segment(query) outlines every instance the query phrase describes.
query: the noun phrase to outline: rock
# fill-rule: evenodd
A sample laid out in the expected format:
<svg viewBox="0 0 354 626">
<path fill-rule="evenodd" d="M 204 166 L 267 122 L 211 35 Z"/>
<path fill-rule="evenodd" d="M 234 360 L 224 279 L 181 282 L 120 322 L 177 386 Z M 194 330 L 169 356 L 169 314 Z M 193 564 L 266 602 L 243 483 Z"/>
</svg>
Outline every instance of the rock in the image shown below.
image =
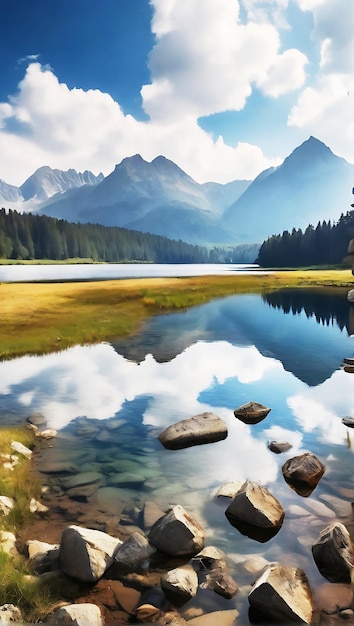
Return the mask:
<svg viewBox="0 0 354 626">
<path fill-rule="evenodd" d="M 114 558 L 114 564 L 124 566 L 132 569 L 140 567 L 144 562 L 148 560 L 155 550 L 149 543 L 147 538 L 139 532 L 134 532 L 129 537 L 118 549 Z"/>
<path fill-rule="evenodd" d="M 242 486 L 244 483 L 244 481 L 232 481 L 234 482 L 229 482 L 224 484 L 219 487 L 215 495 L 215 497 L 223 497 L 234 498 L 236 494 Z"/>
<path fill-rule="evenodd" d="M 207 589 L 211 590 L 225 598 L 230 599 L 236 594 L 238 590 L 238 586 L 231 576 L 222 569 L 214 569 L 206 576 L 205 581 L 201 583 L 200 587 L 203 589 Z"/>
<path fill-rule="evenodd" d="M 141 605 L 135 610 L 135 614 L 138 620 L 142 622 L 146 622 L 153 623 L 158 621 L 162 614 L 161 610 L 153 605 L 145 603 Z"/>
<path fill-rule="evenodd" d="M 313 601 L 315 606 L 319 611 L 329 615 L 341 612 L 352 607 L 353 599 L 353 590 L 349 584 L 333 583 L 325 583 L 314 589 L 313 596 Z"/>
<path fill-rule="evenodd" d="M 37 430 L 35 434 L 37 438 L 43 439 L 46 440 L 54 438 L 57 436 L 57 431 L 54 429 L 46 429 L 42 431 Z"/>
<path fill-rule="evenodd" d="M 335 583 L 351 583 L 351 572 L 354 566 L 354 550 L 349 533 L 345 526 L 340 523 L 334 523 L 326 528 L 321 532 L 319 537 L 312 547 L 312 551 L 315 562 L 321 574 L 328 580 Z"/>
<path fill-rule="evenodd" d="M 242 534 L 262 542 L 268 541 L 271 538 L 278 532 L 282 525 L 285 513 L 281 505 L 275 497 L 264 487 L 252 481 L 246 481 L 236 495 L 225 512 L 225 514 L 231 525 L 237 528 Z"/>
<path fill-rule="evenodd" d="M 12 441 L 10 445 L 11 445 L 11 449 L 15 451 L 15 452 L 24 456 L 27 458 L 31 458 L 32 454 L 32 451 L 21 443 L 17 441 Z"/>
<path fill-rule="evenodd" d="M 9 531 L 0 530 L 0 547 L 2 551 L 15 557 L 18 553 L 16 546 L 16 538 L 15 534 Z"/>
<path fill-rule="evenodd" d="M 342 419 L 342 423 L 346 426 L 352 428 L 354 428 L 354 418 L 349 416 Z"/>
<path fill-rule="evenodd" d="M 31 512 L 34 513 L 39 513 L 43 514 L 47 512 L 48 512 L 49 508 L 45 505 L 39 501 L 34 498 L 31 498 L 29 507 Z"/>
<path fill-rule="evenodd" d="M 198 578 L 197 574 L 191 565 L 187 564 L 188 565 L 181 566 L 167 572 L 161 576 L 161 587 L 172 604 L 176 606 L 181 606 L 196 595 L 198 587 Z"/>
<path fill-rule="evenodd" d="M 51 544 L 34 540 L 30 540 L 26 542 L 26 549 L 29 560 L 28 564 L 31 571 L 37 574 L 41 574 L 57 570 L 59 567 L 59 544 Z"/>
<path fill-rule="evenodd" d="M 256 402 L 249 402 L 245 404 L 234 410 L 235 417 L 239 419 L 243 422 L 247 424 L 256 424 L 263 420 L 268 414 L 272 409 L 268 408 L 261 404 Z"/>
<path fill-rule="evenodd" d="M 354 365 L 354 357 L 345 357 L 344 359 L 343 357 L 343 362 L 349 365 Z"/>
<path fill-rule="evenodd" d="M 268 444 L 268 449 L 277 454 L 279 454 L 287 451 L 292 448 L 292 444 L 288 442 L 284 442 L 270 441 Z"/>
<path fill-rule="evenodd" d="M 73 525 L 66 528 L 63 532 L 61 537 L 59 557 L 61 568 L 67 576 L 71 577 L 84 582 L 95 582 L 101 577 L 109 566 L 112 565 L 116 551 L 122 543 L 120 540 L 98 530 L 86 529 Z"/>
<path fill-rule="evenodd" d="M 1 515 L 7 516 L 13 508 L 14 504 L 14 503 L 13 499 L 6 496 L 0 496 L 0 515 L 3 514 Z"/>
<path fill-rule="evenodd" d="M 320 459 L 312 453 L 306 453 L 287 460 L 282 467 L 282 472 L 285 480 L 298 494 L 306 497 L 309 496 L 316 487 L 326 468 Z"/>
<path fill-rule="evenodd" d="M 55 626 L 103 626 L 103 621 L 99 607 L 94 604 L 88 603 L 82 603 L 80 604 L 73 604 L 61 607 L 47 618 L 46 623 Z"/>
<path fill-rule="evenodd" d="M 350 290 L 347 295 L 347 301 L 350 302 L 354 302 L 354 290 Z"/>
<path fill-rule="evenodd" d="M 225 439 L 228 433 L 226 424 L 216 414 L 209 412 L 205 412 L 184 420 L 183 420 L 172 425 L 167 428 L 159 435 L 159 439 L 165 448 L 175 450 L 197 445 L 215 442 Z"/>
<path fill-rule="evenodd" d="M 303 571 L 298 568 L 284 567 L 278 564 L 273 564 L 267 567 L 267 568 L 253 586 L 248 596 L 250 606 L 259 614 L 275 622 L 279 622 L 287 624 L 292 622 L 310 624 L 312 620 L 313 610 L 312 596 L 307 577 Z"/>
<path fill-rule="evenodd" d="M 226 610 L 216 611 L 199 616 L 191 619 L 187 621 L 188 626 L 235 626 L 237 618 L 239 614 L 235 608 L 230 610 Z"/>
<path fill-rule="evenodd" d="M 254 555 L 244 560 L 241 564 L 243 569 L 246 573 L 254 575 L 258 575 L 269 565 L 269 561 L 266 560 L 263 556 L 259 555 Z"/>
<path fill-rule="evenodd" d="M 192 555 L 196 554 L 202 550 L 204 546 L 204 532 L 200 524 L 189 515 L 182 506 L 176 505 L 153 525 L 149 534 L 149 542 L 161 552 L 170 555 L 180 556 L 185 555 Z"/>
<path fill-rule="evenodd" d="M 23 618 L 20 609 L 14 605 L 8 603 L 0 606 L 0 624 L 4 623 L 5 624 L 9 624 L 9 622 L 19 622 L 23 623 Z"/>
<path fill-rule="evenodd" d="M 191 561 L 193 566 L 196 569 L 200 571 L 211 570 L 215 568 L 226 568 L 226 556 L 224 552 L 217 548 L 213 546 L 208 546 L 201 551 L 193 557 Z"/>
<path fill-rule="evenodd" d="M 160 509 L 153 501 L 146 501 L 141 512 L 139 514 L 138 520 L 145 532 L 148 532 L 154 524 L 156 522 L 164 516 L 165 512 Z"/>
<path fill-rule="evenodd" d="M 45 417 L 42 413 L 38 412 L 34 413 L 33 413 L 27 417 L 26 421 L 30 424 L 31 424 L 39 428 L 40 427 L 45 428 L 47 425 L 47 421 Z"/>
</svg>

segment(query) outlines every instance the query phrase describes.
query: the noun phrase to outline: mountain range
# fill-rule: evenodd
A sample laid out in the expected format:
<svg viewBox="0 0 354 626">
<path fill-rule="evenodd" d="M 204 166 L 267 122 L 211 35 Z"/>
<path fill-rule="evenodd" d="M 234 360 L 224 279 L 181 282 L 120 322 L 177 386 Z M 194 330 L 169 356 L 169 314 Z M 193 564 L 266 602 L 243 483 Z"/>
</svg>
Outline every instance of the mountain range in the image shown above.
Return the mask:
<svg viewBox="0 0 354 626">
<path fill-rule="evenodd" d="M 62 171 L 45 166 L 40 168 L 18 188 L 0 180 L 0 203 L 6 208 L 34 212 L 74 222 L 89 222 L 112 226 L 118 226 L 164 236 L 196 244 L 233 245 L 260 243 L 269 236 L 296 228 L 305 229 L 310 223 L 316 227 L 318 221 L 328 220 L 337 221 L 341 214 L 349 210 L 351 190 L 354 182 L 354 166 L 332 153 L 331 149 L 314 137 L 310 137 L 287 157 L 281 165 L 264 171 L 254 181 L 238 180 L 225 184 L 211 182 L 199 184 L 174 163 L 161 155 L 149 163 L 139 155 L 124 158 L 108 176 L 96 175 L 89 171 L 80 174 L 73 169 Z"/>
</svg>

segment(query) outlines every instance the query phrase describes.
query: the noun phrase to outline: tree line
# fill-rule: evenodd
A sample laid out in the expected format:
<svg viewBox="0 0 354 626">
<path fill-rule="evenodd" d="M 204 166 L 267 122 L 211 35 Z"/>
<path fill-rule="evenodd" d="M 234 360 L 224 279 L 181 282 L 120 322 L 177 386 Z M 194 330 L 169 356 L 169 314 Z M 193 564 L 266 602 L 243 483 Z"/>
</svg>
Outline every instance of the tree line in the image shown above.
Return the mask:
<svg viewBox="0 0 354 626">
<path fill-rule="evenodd" d="M 256 262 L 263 267 L 290 267 L 320 265 L 334 265 L 343 263 L 347 254 L 349 240 L 354 237 L 354 211 L 348 211 L 346 214 L 342 214 L 337 222 L 332 224 L 330 220 L 319 222 L 315 228 L 311 224 L 304 230 L 293 228 L 291 232 L 285 230 L 282 234 L 274 235 L 263 242 L 260 248 Z"/>
<path fill-rule="evenodd" d="M 0 258 L 24 260 L 38 259 L 63 260 L 71 258 L 85 258 L 103 262 L 130 262 L 134 261 L 164 263 L 209 263 L 213 250 L 209 251 L 204 247 L 169 239 L 165 237 L 117 227 L 108 227 L 97 224 L 72 223 L 62 219 L 28 213 L 21 214 L 15 210 L 5 210 L 3 207 L 0 211 Z"/>
</svg>

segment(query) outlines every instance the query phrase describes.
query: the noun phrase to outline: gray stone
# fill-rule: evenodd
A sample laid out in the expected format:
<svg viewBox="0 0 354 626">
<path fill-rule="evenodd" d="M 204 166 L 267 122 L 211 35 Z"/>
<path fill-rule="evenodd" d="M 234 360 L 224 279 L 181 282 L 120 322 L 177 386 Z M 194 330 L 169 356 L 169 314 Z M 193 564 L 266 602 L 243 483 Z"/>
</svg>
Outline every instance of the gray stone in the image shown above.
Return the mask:
<svg viewBox="0 0 354 626">
<path fill-rule="evenodd" d="M 312 596 L 307 577 L 303 571 L 298 568 L 284 567 L 278 564 L 271 564 L 266 569 L 253 586 L 248 596 L 250 605 L 254 609 L 263 616 L 269 619 L 286 624 L 294 622 L 297 623 L 302 622 L 306 624 L 310 624 L 312 620 L 313 612 Z"/>
<path fill-rule="evenodd" d="M 138 568 L 147 560 L 151 557 L 155 550 L 149 543 L 147 538 L 139 532 L 134 532 L 129 537 L 118 549 L 113 560 L 115 564 L 131 568 Z"/>
<path fill-rule="evenodd" d="M 312 547 L 312 551 L 315 562 L 322 575 L 329 581 L 337 583 L 351 583 L 351 573 L 354 566 L 354 550 L 349 533 L 345 526 L 340 523 L 334 523 L 326 528 L 321 532 L 319 537 Z"/>
<path fill-rule="evenodd" d="M 261 404 L 256 402 L 249 402 L 234 410 L 235 417 L 239 419 L 243 422 L 247 424 L 256 424 L 263 420 L 268 414 L 272 409 L 268 408 Z"/>
<path fill-rule="evenodd" d="M 212 546 L 207 546 L 201 551 L 193 557 L 191 561 L 193 565 L 196 569 L 200 571 L 211 570 L 215 568 L 226 568 L 226 557 L 225 553 L 216 547 Z"/>
<path fill-rule="evenodd" d="M 179 556 L 196 554 L 202 550 L 204 546 L 204 532 L 200 524 L 189 515 L 182 506 L 176 505 L 153 525 L 149 534 L 149 542 L 157 548 L 160 552 L 171 555 Z"/>
<path fill-rule="evenodd" d="M 223 420 L 215 414 L 210 412 L 205 412 L 184 420 L 183 420 L 172 425 L 167 428 L 159 435 L 159 439 L 165 448 L 175 450 L 197 445 L 205 444 L 219 441 L 227 438 L 227 427 Z"/>
<path fill-rule="evenodd" d="M 116 551 L 122 543 L 120 540 L 98 530 L 86 529 L 73 525 L 68 527 L 63 531 L 61 539 L 59 556 L 61 568 L 67 576 L 71 577 L 84 582 L 94 582 L 101 578 L 105 571 L 113 562 Z"/>
</svg>

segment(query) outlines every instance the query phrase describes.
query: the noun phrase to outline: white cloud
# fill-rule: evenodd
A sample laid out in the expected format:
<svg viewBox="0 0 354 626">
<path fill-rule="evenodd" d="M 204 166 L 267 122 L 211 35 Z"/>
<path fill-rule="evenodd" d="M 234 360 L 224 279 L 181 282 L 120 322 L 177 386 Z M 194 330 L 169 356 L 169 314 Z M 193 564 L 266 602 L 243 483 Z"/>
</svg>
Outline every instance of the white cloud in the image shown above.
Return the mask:
<svg viewBox="0 0 354 626">
<path fill-rule="evenodd" d="M 155 11 L 153 27 L 157 36 L 157 42 L 150 55 L 151 84 L 142 87 L 143 107 L 152 120 L 162 120 L 166 123 L 189 115 L 193 118 L 230 110 L 237 111 L 243 109 L 254 84 L 260 83 L 265 94 L 275 96 L 297 89 L 304 81 L 303 67 L 307 60 L 303 54 L 296 50 L 280 52 L 280 38 L 277 28 L 262 16 L 259 20 L 251 20 L 246 24 L 240 24 L 238 2 L 230 0 L 204 0 L 202 12 L 198 1 L 170 0 L 166 6 L 165 0 L 151 0 Z"/>
<path fill-rule="evenodd" d="M 45 69 L 38 63 L 32 63 L 28 67 L 24 78 L 19 85 L 19 92 L 7 103 L 0 103 L 0 126 L 3 130 L 0 134 L 0 177 L 7 182 L 19 185 L 37 168 L 45 164 L 62 169 L 73 167 L 79 170 L 91 169 L 95 172 L 103 171 L 106 175 L 112 171 L 115 164 L 127 156 L 139 153 L 148 161 L 161 154 L 173 160 L 197 180 L 201 182 L 212 179 L 224 182 L 237 178 L 252 178 L 265 168 L 278 163 L 278 159 L 267 159 L 258 147 L 243 143 L 231 148 L 220 138 L 216 141 L 198 126 L 197 119 L 187 115 L 182 119 L 175 120 L 167 125 L 159 121 L 139 122 L 130 115 L 124 115 L 119 105 L 109 94 L 96 90 L 70 89 L 65 83 L 61 83 L 50 69 Z M 6 130 L 6 124 L 15 125 L 16 130 Z"/>
<path fill-rule="evenodd" d="M 353 118 L 354 94 L 354 41 L 353 37 L 354 23 L 354 11 L 348 8 L 347 0 L 297 0 L 299 7 L 304 11 L 312 11 L 314 23 L 312 34 L 312 38 L 318 47 L 319 57 L 318 73 L 300 94 L 289 114 L 288 121 L 289 126 L 301 129 L 321 138 L 337 153 L 354 163 L 354 127 Z"/>
</svg>

